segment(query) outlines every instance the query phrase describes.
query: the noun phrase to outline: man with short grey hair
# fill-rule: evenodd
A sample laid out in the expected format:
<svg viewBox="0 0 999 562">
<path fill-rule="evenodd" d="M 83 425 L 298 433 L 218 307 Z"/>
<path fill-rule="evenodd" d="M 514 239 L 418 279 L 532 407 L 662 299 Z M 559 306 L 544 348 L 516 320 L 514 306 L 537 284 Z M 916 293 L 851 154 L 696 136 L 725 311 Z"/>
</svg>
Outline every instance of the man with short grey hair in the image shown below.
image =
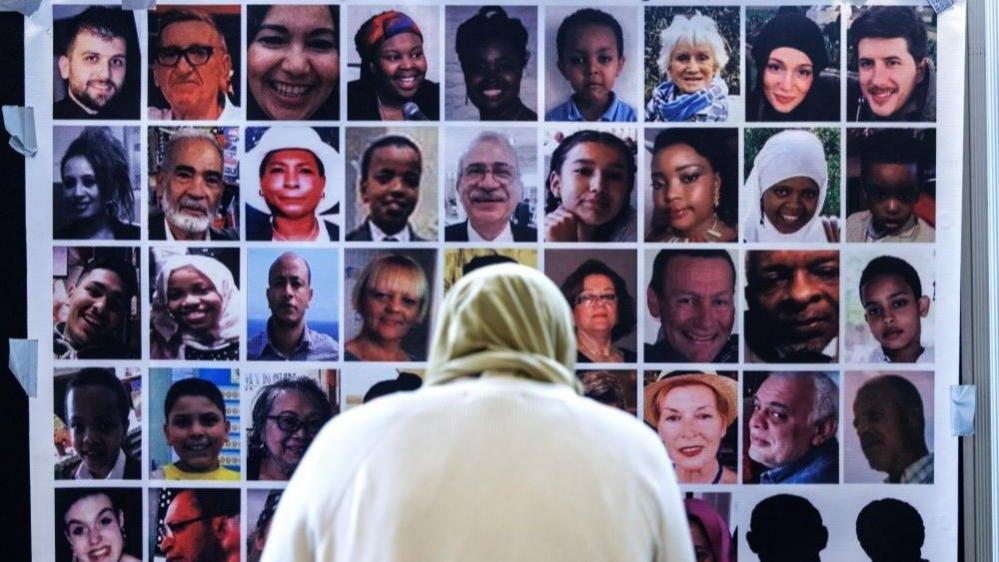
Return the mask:
<svg viewBox="0 0 999 562">
<path fill-rule="evenodd" d="M 747 422 L 749 427 L 748 456 L 766 469 L 760 476 L 759 483 L 838 483 L 838 443 L 836 437 L 838 425 L 838 388 L 832 373 L 814 372 L 781 372 L 771 374 L 765 378 L 752 399 L 752 413 Z"/>
<path fill-rule="evenodd" d="M 537 238 L 536 229 L 516 224 L 510 220 L 522 198 L 523 188 L 515 149 L 504 135 L 488 131 L 480 134 L 474 139 L 459 160 L 459 165 L 456 192 L 468 218 L 463 222 L 448 226 L 445 230 L 445 240 L 451 242 L 534 242 Z"/>
<path fill-rule="evenodd" d="M 151 240 L 203 241 L 208 240 L 238 240 L 238 232 L 233 229 L 214 228 L 212 224 L 217 214 L 224 191 L 222 147 L 212 134 L 205 130 L 189 128 L 176 131 L 167 142 L 164 161 L 156 177 L 156 196 L 161 208 L 150 210 L 149 235 Z"/>
</svg>

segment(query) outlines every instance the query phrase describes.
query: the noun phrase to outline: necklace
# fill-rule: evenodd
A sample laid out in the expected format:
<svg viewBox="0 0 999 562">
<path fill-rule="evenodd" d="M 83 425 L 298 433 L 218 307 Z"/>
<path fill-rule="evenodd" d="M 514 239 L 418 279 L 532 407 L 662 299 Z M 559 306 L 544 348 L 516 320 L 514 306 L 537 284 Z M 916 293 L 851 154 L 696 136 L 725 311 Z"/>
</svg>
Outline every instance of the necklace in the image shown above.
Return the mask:
<svg viewBox="0 0 999 562">
<path fill-rule="evenodd" d="M 295 240 L 317 240 L 319 233 L 319 223 L 318 219 L 314 219 L 313 225 L 308 234 L 301 238 L 295 238 Z M 278 241 L 282 241 L 293 240 L 278 232 L 278 230 L 274 227 L 272 222 L 272 240 Z"/>
<path fill-rule="evenodd" d="M 581 341 L 577 344 L 579 349 L 583 354 L 597 362 L 601 362 L 595 360 L 600 359 L 605 360 L 604 362 L 610 362 L 606 360 L 613 358 L 620 353 L 616 349 L 612 344 L 607 352 L 596 350 L 585 345 Z"/>
</svg>

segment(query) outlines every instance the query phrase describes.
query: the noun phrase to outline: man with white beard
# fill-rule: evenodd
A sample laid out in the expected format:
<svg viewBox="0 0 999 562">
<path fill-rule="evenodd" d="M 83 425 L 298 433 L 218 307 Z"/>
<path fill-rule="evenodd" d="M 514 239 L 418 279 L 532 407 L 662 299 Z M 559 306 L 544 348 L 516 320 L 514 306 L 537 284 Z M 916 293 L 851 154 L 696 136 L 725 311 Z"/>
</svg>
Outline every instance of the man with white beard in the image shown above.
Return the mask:
<svg viewBox="0 0 999 562">
<path fill-rule="evenodd" d="M 212 134 L 204 130 L 191 128 L 177 130 L 168 142 L 165 159 L 157 175 L 156 193 L 160 208 L 151 210 L 149 224 L 149 239 L 156 240 L 198 241 L 207 240 L 238 240 L 238 232 L 233 229 L 220 229 L 212 226 L 224 191 L 222 147 Z"/>
</svg>

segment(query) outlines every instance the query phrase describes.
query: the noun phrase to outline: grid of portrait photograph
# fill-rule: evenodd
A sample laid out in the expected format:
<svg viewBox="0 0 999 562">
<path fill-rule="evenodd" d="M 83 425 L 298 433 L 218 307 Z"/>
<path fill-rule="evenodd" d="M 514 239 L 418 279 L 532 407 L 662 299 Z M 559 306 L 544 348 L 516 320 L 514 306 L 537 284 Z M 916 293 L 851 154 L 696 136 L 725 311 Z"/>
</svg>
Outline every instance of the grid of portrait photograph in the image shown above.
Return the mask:
<svg viewBox="0 0 999 562">
<path fill-rule="evenodd" d="M 360 1 L 318 4 L 161 4 L 145 13 L 112 5 L 64 4 L 53 6 L 51 259 L 52 282 L 54 549 L 59 561 L 259 560 L 283 489 L 315 437 L 335 416 L 392 393 L 417 391 L 423 382 L 437 309 L 448 290 L 469 271 L 511 261 L 541 270 L 561 289 L 575 325 L 578 375 L 586 396 L 637 418 L 658 435 L 680 482 L 698 561 L 876 559 L 904 547 L 908 560 L 946 551 L 951 531 L 931 526 L 938 429 L 936 338 L 955 327 L 937 324 L 938 270 L 937 213 L 937 16 L 927 4 L 666 5 L 658 1 L 481 5 L 420 0 L 398 6 Z"/>
</svg>

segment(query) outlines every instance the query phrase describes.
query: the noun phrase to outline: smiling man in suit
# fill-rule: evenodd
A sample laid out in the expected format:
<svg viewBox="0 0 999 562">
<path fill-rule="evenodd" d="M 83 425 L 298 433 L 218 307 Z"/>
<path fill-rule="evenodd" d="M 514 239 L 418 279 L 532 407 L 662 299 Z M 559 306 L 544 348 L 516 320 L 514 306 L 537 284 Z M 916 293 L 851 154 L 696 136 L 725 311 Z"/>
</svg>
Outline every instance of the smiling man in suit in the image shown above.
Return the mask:
<svg viewBox="0 0 999 562">
<path fill-rule="evenodd" d="M 445 231 L 445 240 L 451 242 L 534 242 L 538 237 L 535 229 L 513 223 L 511 217 L 522 198 L 523 190 L 516 152 L 507 138 L 498 133 L 486 131 L 477 136 L 460 159 L 456 189 L 467 219 L 463 222 L 448 226 Z"/>
</svg>

